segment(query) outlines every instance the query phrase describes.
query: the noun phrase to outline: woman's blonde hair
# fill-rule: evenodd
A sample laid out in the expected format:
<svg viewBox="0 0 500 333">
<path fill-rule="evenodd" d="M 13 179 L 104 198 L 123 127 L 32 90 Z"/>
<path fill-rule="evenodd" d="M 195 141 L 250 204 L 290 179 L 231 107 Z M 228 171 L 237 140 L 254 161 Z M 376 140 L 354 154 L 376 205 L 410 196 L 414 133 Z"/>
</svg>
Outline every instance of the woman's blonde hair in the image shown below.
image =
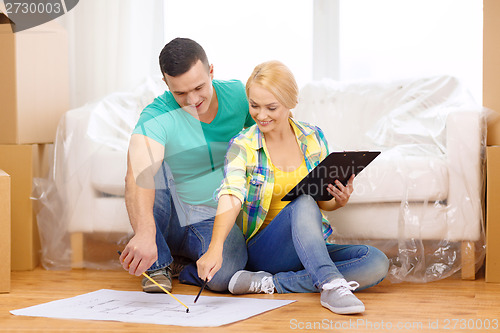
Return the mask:
<svg viewBox="0 0 500 333">
<path fill-rule="evenodd" d="M 298 100 L 298 94 L 299 92 L 297 84 L 293 74 L 289 69 L 289 68 L 279 61 L 274 60 L 272 61 L 268 61 L 260 64 L 255 67 L 246 84 L 246 94 L 249 95 L 249 90 L 254 83 L 261 86 L 272 93 L 278 101 L 282 105 L 289 109 L 295 108 Z"/>
</svg>

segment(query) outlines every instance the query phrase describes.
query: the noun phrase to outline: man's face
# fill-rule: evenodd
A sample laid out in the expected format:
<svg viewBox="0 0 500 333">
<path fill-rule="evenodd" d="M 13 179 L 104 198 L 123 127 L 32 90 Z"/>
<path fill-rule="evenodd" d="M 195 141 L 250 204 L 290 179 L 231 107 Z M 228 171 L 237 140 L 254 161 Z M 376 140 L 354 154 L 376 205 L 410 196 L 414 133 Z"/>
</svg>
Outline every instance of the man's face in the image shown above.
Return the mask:
<svg viewBox="0 0 500 333">
<path fill-rule="evenodd" d="M 169 88 L 178 104 L 187 112 L 196 117 L 198 117 L 208 112 L 212 100 L 213 92 L 212 82 L 213 76 L 213 68 L 211 64 L 209 70 L 200 60 L 185 73 L 175 77 L 165 74 L 163 79 Z"/>
</svg>

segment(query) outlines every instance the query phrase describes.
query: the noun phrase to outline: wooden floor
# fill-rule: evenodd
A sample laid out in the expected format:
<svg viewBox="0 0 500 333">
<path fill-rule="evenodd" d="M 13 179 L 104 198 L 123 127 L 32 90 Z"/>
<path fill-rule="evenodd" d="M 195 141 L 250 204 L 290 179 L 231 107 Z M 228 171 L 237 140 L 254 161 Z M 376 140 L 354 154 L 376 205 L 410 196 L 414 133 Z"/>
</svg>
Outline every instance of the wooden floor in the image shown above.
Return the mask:
<svg viewBox="0 0 500 333">
<path fill-rule="evenodd" d="M 255 297 L 296 300 L 296 302 L 286 306 L 240 322 L 216 328 L 194 328 L 98 321 L 68 320 L 15 316 L 8 311 L 70 297 L 101 289 L 108 289 L 134 291 L 140 290 L 140 279 L 122 271 L 77 270 L 69 271 L 48 271 L 40 268 L 30 272 L 12 272 L 12 290 L 10 294 L 0 294 L 0 331 L 34 332 L 151 332 L 160 330 L 171 332 L 278 332 L 303 331 L 358 332 L 398 331 L 405 332 L 500 332 L 500 284 L 485 283 L 483 274 L 481 270 L 476 281 L 464 281 L 455 276 L 444 280 L 425 284 L 403 283 L 395 284 L 385 281 L 378 286 L 356 294 L 365 304 L 366 310 L 363 315 L 347 316 L 335 315 L 321 306 L 319 302 L 319 294 L 300 294 L 248 295 L 244 297 Z M 180 284 L 174 279 L 174 293 L 196 295 L 199 288 Z M 221 295 L 205 291 L 203 295 Z M 483 329 L 473 329 L 482 324 Z"/>
</svg>

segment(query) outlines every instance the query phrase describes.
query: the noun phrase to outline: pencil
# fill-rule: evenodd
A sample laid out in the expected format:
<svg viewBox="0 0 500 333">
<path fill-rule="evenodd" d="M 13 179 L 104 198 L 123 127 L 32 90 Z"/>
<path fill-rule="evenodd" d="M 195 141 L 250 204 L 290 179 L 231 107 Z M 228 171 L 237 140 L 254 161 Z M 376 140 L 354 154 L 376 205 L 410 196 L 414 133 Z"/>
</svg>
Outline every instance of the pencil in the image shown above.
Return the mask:
<svg viewBox="0 0 500 333">
<path fill-rule="evenodd" d="M 201 294 L 201 293 L 205 287 L 208 281 L 209 280 L 205 279 L 202 285 L 200 290 L 197 295 L 194 301 L 194 303 L 196 303 L 198 299 Z"/>
<path fill-rule="evenodd" d="M 189 308 L 181 301 L 172 294 L 167 290 L 159 284 L 153 279 L 145 273 L 142 273 L 143 277 L 144 276 L 152 282 L 162 290 L 173 298 L 185 307 L 186 307 L 186 313 L 189 313 Z M 121 255 L 121 251 L 118 251 L 118 254 Z"/>
</svg>

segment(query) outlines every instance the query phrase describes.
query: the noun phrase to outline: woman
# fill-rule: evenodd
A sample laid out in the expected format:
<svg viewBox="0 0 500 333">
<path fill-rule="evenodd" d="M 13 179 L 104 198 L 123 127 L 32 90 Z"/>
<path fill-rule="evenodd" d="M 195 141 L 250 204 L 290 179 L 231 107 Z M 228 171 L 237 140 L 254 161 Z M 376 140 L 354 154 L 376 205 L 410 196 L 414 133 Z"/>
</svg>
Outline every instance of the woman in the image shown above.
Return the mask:
<svg viewBox="0 0 500 333">
<path fill-rule="evenodd" d="M 341 208 L 347 203 L 353 190 L 353 175 L 345 187 L 336 180 L 336 187 L 330 184 L 326 190 L 334 197 L 329 201 L 316 202 L 309 196 L 303 195 L 291 202 L 280 201 L 283 196 L 328 155 L 327 143 L 320 128 L 294 120 L 290 110 L 297 105 L 298 89 L 293 75 L 287 67 L 278 61 L 270 61 L 256 66 L 246 85 L 250 113 L 257 124 L 244 130 L 231 140 L 226 157 L 225 179 L 216 193 L 219 201 L 211 242 L 208 250 L 197 262 L 199 278 L 210 280 L 221 266 L 223 245 L 225 239 L 242 209 L 242 229 L 247 242 L 248 260 L 246 270 L 235 273 L 229 284 L 229 291 L 234 294 L 254 293 L 321 292 L 321 304 L 335 313 L 343 314 L 362 313 L 365 305 L 350 291 L 362 289 L 375 285 L 384 279 L 388 269 L 388 258 L 376 248 L 363 245 L 337 245 L 324 242 L 333 231 L 319 209 L 329 211 Z"/>
</svg>

